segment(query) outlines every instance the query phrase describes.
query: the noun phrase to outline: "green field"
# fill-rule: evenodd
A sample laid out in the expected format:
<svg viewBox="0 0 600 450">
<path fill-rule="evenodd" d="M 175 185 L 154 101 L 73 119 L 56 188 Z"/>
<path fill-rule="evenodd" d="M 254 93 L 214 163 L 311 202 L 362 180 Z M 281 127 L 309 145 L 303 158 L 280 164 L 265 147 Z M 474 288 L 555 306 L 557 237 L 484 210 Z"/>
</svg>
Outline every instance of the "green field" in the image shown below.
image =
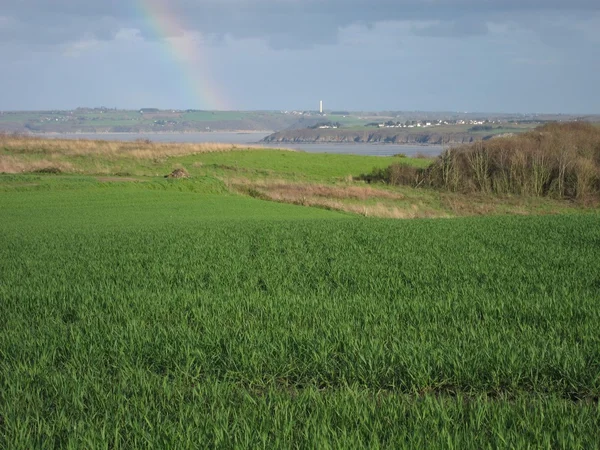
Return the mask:
<svg viewBox="0 0 600 450">
<path fill-rule="evenodd" d="M 102 182 L 89 175 L 0 175 L 0 448 L 308 448 L 498 448 L 592 448 L 598 445 L 600 422 L 600 217 L 597 213 L 523 217 L 507 216 L 405 221 L 366 218 L 334 211 L 264 201 L 233 193 L 215 172 L 297 177 L 321 181 L 371 168 L 370 161 L 337 158 L 288 153 L 231 152 L 182 157 L 178 164 L 202 163 L 190 180 L 149 179 L 144 182 Z"/>
<path fill-rule="evenodd" d="M 379 128 L 365 125 L 390 121 L 399 122 L 411 121 L 464 120 L 475 119 L 473 115 L 460 117 L 454 113 L 382 112 L 347 112 L 343 115 L 326 113 L 323 117 L 315 111 L 233 111 L 181 110 L 146 108 L 131 110 L 118 110 L 107 108 L 78 108 L 71 110 L 27 111 L 0 111 L 0 132 L 69 133 L 81 132 L 88 133 L 120 132 L 133 133 L 151 133 L 223 131 L 252 130 L 277 130 L 302 129 L 326 122 L 338 122 L 344 130 L 367 131 Z M 413 129 L 412 132 L 423 132 L 438 133 L 450 136 L 459 133 L 467 133 L 478 138 L 495 134 L 510 132 L 521 132 L 543 122 L 551 121 L 578 120 L 575 116 L 558 115 L 523 117 L 514 117 L 510 115 L 492 115 L 489 119 L 495 121 L 494 130 L 486 132 L 470 131 L 471 125 L 450 125 Z M 594 121 L 598 121 L 598 117 L 590 117 Z"/>
<path fill-rule="evenodd" d="M 267 151 L 235 151 L 223 153 L 209 153 L 181 158 L 178 162 L 187 167 L 193 167 L 195 163 L 203 163 L 205 173 L 212 173 L 216 169 L 237 171 L 243 173 L 258 175 L 278 176 L 286 178 L 319 181 L 334 181 L 349 176 L 357 176 L 375 167 L 380 168 L 386 167 L 399 158 L 325 153 L 309 153 L 279 150 L 269 150 Z M 407 159 L 406 162 L 417 167 L 425 167 L 431 163 L 430 159 Z"/>
<path fill-rule="evenodd" d="M 265 130 L 285 128 L 296 122 L 297 118 L 274 111 L 178 111 L 172 110 L 146 111 L 142 114 L 139 110 L 91 109 L 86 108 L 67 111 L 28 111 L 0 112 L 0 131 L 34 132 L 38 133 L 51 132 L 67 133 L 78 132 L 176 132 L 189 131 L 204 132 L 207 128 L 221 130 L 256 129 Z"/>
</svg>

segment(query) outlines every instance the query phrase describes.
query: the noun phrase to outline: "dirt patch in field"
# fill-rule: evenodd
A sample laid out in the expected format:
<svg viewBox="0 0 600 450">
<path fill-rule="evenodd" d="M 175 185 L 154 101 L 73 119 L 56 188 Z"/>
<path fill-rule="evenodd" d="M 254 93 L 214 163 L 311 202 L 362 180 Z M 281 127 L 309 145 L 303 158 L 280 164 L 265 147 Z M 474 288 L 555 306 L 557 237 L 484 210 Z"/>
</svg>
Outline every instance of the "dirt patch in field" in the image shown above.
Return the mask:
<svg viewBox="0 0 600 450">
<path fill-rule="evenodd" d="M 186 170 L 182 168 L 178 168 L 169 174 L 164 177 L 167 178 L 173 178 L 177 179 L 184 178 L 189 178 L 189 174 Z"/>
</svg>

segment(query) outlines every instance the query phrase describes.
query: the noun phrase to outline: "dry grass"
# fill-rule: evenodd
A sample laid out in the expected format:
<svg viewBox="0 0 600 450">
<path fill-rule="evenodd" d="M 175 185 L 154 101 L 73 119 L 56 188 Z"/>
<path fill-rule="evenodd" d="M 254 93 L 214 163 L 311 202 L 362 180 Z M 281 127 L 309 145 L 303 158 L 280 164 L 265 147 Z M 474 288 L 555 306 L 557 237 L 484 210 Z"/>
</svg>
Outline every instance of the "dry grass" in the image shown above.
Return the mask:
<svg viewBox="0 0 600 450">
<path fill-rule="evenodd" d="M 7 134 L 0 134 L 0 148 L 14 155 L 25 154 L 36 154 L 70 156 L 97 155 L 107 158 L 113 158 L 128 157 L 138 159 L 158 159 L 176 156 L 184 156 L 202 153 L 253 150 L 263 148 L 259 146 L 249 145 L 240 146 L 232 144 L 218 143 L 157 143 L 146 140 L 140 140 L 131 142 L 96 140 L 51 139 L 38 137 Z"/>
<path fill-rule="evenodd" d="M 354 213 L 369 217 L 391 218 L 400 219 L 425 218 L 434 218 L 449 217 L 445 214 L 439 214 L 423 211 L 418 205 L 414 204 L 407 208 L 406 208 L 378 203 L 374 205 L 344 205 L 340 210 Z"/>
<path fill-rule="evenodd" d="M 397 199 L 399 200 L 405 198 L 402 194 L 374 188 L 367 186 L 355 186 L 312 184 L 306 184 L 294 183 L 284 180 L 261 180 L 252 182 L 252 188 L 264 190 L 282 197 L 296 198 L 309 197 L 314 197 L 340 199 L 366 200 L 375 198 L 384 199 Z M 234 179 L 231 184 L 248 184 L 249 181 L 241 179 Z"/>
<path fill-rule="evenodd" d="M 532 197 L 524 198 L 520 196 L 500 195 L 496 195 L 477 193 L 469 193 L 469 194 L 449 192 L 444 192 L 440 194 L 441 206 L 452 214 L 458 216 L 479 216 L 503 214 L 520 215 L 543 214 L 558 214 L 567 210 L 586 208 L 593 208 L 598 206 L 598 202 L 588 202 L 585 206 L 580 202 L 567 201 L 558 199 Z"/>
<path fill-rule="evenodd" d="M 33 161 L 23 160 L 10 156 L 0 155 L 0 173 L 12 173 L 35 172 L 52 172 L 56 173 L 65 172 L 74 172 L 75 170 L 73 165 L 67 162 L 48 159 L 37 160 Z"/>
<path fill-rule="evenodd" d="M 252 181 L 245 179 L 228 180 L 229 186 L 235 190 L 257 198 L 284 203 L 338 210 L 369 217 L 395 218 L 402 219 L 422 217 L 449 217 L 445 213 L 420 206 L 416 203 L 405 205 L 393 204 L 407 199 L 403 194 L 375 188 L 368 186 L 334 186 L 319 184 L 312 184 L 294 183 L 284 180 L 264 181 Z M 377 201 L 374 205 L 372 201 Z"/>
<path fill-rule="evenodd" d="M 140 140 L 131 142 L 96 140 L 51 139 L 32 136 L 5 134 L 0 133 L 0 173 L 10 173 L 33 172 L 41 170 L 54 168 L 58 172 L 82 172 L 78 165 L 63 160 L 72 157 L 88 156 L 92 157 L 89 162 L 94 166 L 91 172 L 95 174 L 113 174 L 118 167 L 112 167 L 114 163 L 122 159 L 147 160 L 158 162 L 164 162 L 168 158 L 204 153 L 255 150 L 262 149 L 258 146 L 240 146 L 232 144 L 218 143 L 156 143 L 146 140 Z"/>
<path fill-rule="evenodd" d="M 532 197 L 525 199 L 519 196 L 500 196 L 478 193 L 469 194 L 448 192 L 434 193 L 424 197 L 415 190 L 413 195 L 408 192 L 402 193 L 366 186 L 310 184 L 304 183 L 296 183 L 283 180 L 250 180 L 243 178 L 225 180 L 232 190 L 264 200 L 343 211 L 369 217 L 406 219 L 415 218 L 445 218 L 459 216 L 470 216 L 508 214 L 522 215 L 537 214 L 557 214 L 569 209 L 582 207 L 579 203 L 567 202 L 563 200 Z"/>
</svg>

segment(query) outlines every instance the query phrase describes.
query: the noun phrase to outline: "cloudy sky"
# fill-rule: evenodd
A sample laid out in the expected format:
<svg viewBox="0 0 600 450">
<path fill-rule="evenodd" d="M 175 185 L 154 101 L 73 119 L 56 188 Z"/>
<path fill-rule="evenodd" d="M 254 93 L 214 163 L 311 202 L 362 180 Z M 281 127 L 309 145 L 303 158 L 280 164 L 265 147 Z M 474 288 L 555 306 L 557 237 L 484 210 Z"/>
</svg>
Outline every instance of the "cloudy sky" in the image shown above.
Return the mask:
<svg viewBox="0 0 600 450">
<path fill-rule="evenodd" d="M 0 110 L 47 109 L 67 109 L 82 106 L 224 109 L 314 109 L 323 98 L 326 108 L 358 110 L 435 110 L 439 111 L 600 113 L 600 1 L 594 0 L 0 0 Z"/>
</svg>

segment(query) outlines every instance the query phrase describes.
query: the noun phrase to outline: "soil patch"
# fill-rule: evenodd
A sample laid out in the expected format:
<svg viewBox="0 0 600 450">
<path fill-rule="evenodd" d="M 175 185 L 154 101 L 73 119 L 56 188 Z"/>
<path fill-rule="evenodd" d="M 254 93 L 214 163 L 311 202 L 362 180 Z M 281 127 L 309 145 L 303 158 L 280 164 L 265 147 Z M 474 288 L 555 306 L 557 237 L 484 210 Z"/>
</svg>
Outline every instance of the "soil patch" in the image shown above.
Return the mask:
<svg viewBox="0 0 600 450">
<path fill-rule="evenodd" d="M 188 173 L 185 169 L 179 168 L 177 169 L 176 169 L 168 175 L 165 176 L 165 178 L 189 178 L 189 174 Z"/>
</svg>

